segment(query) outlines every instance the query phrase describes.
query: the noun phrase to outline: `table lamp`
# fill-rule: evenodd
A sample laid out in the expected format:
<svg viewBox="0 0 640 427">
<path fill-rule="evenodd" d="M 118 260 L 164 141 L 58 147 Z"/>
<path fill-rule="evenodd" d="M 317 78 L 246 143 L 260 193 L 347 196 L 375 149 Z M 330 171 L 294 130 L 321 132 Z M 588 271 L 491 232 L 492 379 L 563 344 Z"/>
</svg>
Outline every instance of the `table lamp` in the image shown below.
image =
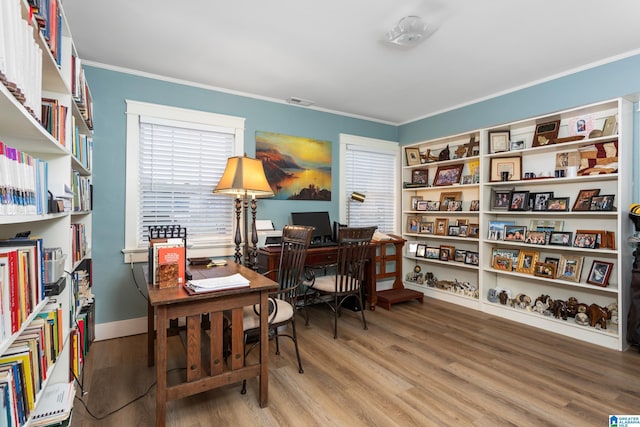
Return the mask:
<svg viewBox="0 0 640 427">
<path fill-rule="evenodd" d="M 245 266 L 257 267 L 257 245 L 258 237 L 255 223 L 257 206 L 256 197 L 272 197 L 274 194 L 266 178 L 263 165 L 261 160 L 250 158 L 245 156 L 236 156 L 228 158 L 226 167 L 221 178 L 213 192 L 235 196 L 235 216 L 236 220 L 235 243 L 235 262 L 240 264 L 243 254 Z M 249 259 L 249 240 L 247 236 L 247 222 L 249 198 L 251 199 L 252 222 L 252 230 L 251 241 L 253 246 L 251 250 L 252 259 Z M 240 225 L 241 206 L 243 210 L 243 228 L 245 243 L 241 254 L 240 246 L 242 241 Z"/>
</svg>

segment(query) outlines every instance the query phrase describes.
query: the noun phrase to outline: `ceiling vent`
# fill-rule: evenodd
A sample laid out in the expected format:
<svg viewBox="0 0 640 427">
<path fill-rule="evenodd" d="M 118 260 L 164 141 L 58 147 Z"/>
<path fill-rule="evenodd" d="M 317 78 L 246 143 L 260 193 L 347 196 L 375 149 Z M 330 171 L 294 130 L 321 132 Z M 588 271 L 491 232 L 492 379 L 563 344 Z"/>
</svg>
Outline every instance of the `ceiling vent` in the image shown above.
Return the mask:
<svg viewBox="0 0 640 427">
<path fill-rule="evenodd" d="M 311 101 L 295 97 L 291 97 L 287 99 L 287 103 L 294 105 L 302 106 L 306 107 L 315 104 L 313 101 Z"/>
</svg>

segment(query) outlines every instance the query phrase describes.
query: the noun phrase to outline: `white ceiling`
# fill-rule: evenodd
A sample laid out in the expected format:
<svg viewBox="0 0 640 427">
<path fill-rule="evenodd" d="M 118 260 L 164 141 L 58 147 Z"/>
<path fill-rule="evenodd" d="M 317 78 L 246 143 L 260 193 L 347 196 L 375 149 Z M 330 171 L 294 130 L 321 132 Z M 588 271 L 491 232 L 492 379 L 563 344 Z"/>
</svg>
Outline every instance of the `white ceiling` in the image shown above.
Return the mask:
<svg viewBox="0 0 640 427">
<path fill-rule="evenodd" d="M 148 73 L 283 102 L 291 96 L 314 101 L 313 107 L 397 124 L 410 121 L 537 82 L 640 52 L 638 25 L 640 0 L 440 0 L 270 0 L 180 0 L 63 0 L 63 5 L 79 56 L 86 61 Z M 410 49 L 402 49 L 383 43 L 381 36 L 405 15 L 418 15 L 438 27 L 434 34 L 421 44 Z"/>
</svg>

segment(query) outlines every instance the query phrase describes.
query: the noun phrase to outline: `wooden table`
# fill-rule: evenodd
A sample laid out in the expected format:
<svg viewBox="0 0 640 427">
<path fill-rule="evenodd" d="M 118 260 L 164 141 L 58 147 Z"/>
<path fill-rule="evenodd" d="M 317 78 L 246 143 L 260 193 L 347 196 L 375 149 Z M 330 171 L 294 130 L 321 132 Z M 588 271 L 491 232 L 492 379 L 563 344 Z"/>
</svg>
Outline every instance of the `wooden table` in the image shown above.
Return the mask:
<svg viewBox="0 0 640 427">
<path fill-rule="evenodd" d="M 245 267 L 234 263 L 224 267 L 207 268 L 203 266 L 190 266 L 189 270 L 195 279 L 225 276 L 240 273 L 250 281 L 249 287 L 191 295 L 181 286 L 161 289 L 148 284 L 149 301 L 148 306 L 148 365 L 154 366 L 154 309 L 155 311 L 155 355 L 157 368 L 156 426 L 164 426 L 166 422 L 166 401 L 178 399 L 218 387 L 238 382 L 253 377 L 259 376 L 259 401 L 261 408 L 268 405 L 268 331 L 267 306 L 268 292 L 277 288 L 277 283 Z M 186 381 L 178 384 L 167 384 L 167 321 L 174 318 L 186 318 L 187 362 Z M 244 359 L 243 320 L 243 307 L 258 304 L 266 309 L 261 310 L 260 345 L 259 363 L 245 366 Z M 226 364 L 223 356 L 223 311 L 230 311 L 232 324 L 231 333 L 230 355 Z M 201 333 L 201 314 L 210 314 L 210 327 L 208 333 Z M 209 354 L 208 364 L 202 355 Z M 203 341 L 208 341 L 207 345 L 203 347 Z"/>
<path fill-rule="evenodd" d="M 405 240 L 401 236 L 390 235 L 390 240 L 372 241 L 365 271 L 365 283 L 367 299 L 370 309 L 374 310 L 378 302 L 377 279 L 394 278 L 394 289 L 402 285 L 402 268 L 401 264 L 402 250 Z M 319 267 L 336 263 L 337 259 L 338 245 L 331 246 L 309 247 L 307 254 L 306 265 L 312 267 Z M 277 270 L 280 256 L 280 246 L 261 247 L 258 251 L 258 271 L 263 272 Z M 396 267 L 392 272 L 388 271 L 388 263 L 392 263 Z M 393 252 L 388 252 L 388 246 L 393 246 Z"/>
</svg>

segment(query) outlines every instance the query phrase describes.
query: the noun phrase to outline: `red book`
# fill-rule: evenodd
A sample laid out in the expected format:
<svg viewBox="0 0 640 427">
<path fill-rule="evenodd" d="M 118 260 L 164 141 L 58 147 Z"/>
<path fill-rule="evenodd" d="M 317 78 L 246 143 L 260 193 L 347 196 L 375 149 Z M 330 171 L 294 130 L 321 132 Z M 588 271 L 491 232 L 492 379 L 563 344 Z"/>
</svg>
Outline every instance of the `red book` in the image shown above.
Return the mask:
<svg viewBox="0 0 640 427">
<path fill-rule="evenodd" d="M 157 248 L 156 279 L 154 283 L 161 287 L 176 286 L 185 282 L 185 248 L 181 245 L 172 245 L 164 247 L 160 244 Z M 175 273 L 177 269 L 177 275 Z"/>
</svg>

